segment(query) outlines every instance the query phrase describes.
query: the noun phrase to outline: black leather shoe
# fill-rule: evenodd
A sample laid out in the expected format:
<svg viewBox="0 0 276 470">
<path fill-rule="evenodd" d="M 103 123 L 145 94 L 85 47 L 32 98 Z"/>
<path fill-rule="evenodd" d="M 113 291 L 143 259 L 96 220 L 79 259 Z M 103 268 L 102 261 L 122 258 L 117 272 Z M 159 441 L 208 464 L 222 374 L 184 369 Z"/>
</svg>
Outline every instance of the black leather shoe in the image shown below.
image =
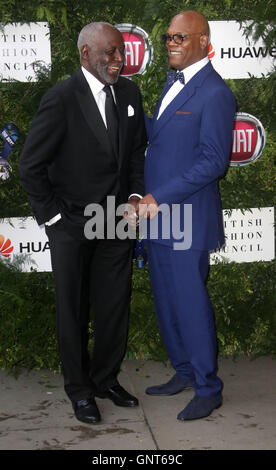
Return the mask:
<svg viewBox="0 0 276 470">
<path fill-rule="evenodd" d="M 133 407 L 138 406 L 139 402 L 138 402 L 137 398 L 129 394 L 120 384 L 117 384 L 103 391 L 99 390 L 96 390 L 95 393 L 96 396 L 102 398 L 108 398 L 112 400 L 114 404 L 118 406 L 129 407 Z"/>
<path fill-rule="evenodd" d="M 75 414 L 76 418 L 80 421 L 91 424 L 95 424 L 101 421 L 101 416 L 95 401 L 93 398 L 88 398 L 90 399 L 85 399 L 74 402 L 73 403 L 73 407 Z"/>
</svg>

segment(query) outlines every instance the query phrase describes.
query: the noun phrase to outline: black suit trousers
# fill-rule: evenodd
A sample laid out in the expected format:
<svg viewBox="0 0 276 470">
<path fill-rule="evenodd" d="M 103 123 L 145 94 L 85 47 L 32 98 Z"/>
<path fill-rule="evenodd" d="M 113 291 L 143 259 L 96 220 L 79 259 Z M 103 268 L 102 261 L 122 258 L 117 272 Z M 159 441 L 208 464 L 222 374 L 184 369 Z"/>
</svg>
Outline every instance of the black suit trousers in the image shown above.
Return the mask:
<svg viewBox="0 0 276 470">
<path fill-rule="evenodd" d="M 133 240 L 90 240 L 73 238 L 65 229 L 62 221 L 45 229 L 49 240 L 52 266 L 56 290 L 57 334 L 58 343 L 62 364 L 65 391 L 70 399 L 74 401 L 87 398 L 93 393 L 93 383 L 99 388 L 104 389 L 115 384 L 125 352 L 127 339 L 129 310 L 131 291 L 131 279 L 133 244 Z M 89 355 L 89 324 L 91 311 L 92 319 L 93 353 Z"/>
</svg>

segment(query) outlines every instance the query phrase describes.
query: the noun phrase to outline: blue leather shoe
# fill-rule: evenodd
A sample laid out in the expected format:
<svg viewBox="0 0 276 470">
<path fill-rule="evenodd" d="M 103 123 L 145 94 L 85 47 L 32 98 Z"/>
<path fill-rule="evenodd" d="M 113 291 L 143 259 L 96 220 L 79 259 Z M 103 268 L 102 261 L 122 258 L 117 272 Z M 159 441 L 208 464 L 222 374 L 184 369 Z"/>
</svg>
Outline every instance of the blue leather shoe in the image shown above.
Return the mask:
<svg viewBox="0 0 276 470">
<path fill-rule="evenodd" d="M 178 393 L 186 389 L 194 387 L 194 381 L 189 379 L 186 379 L 181 377 L 177 374 L 175 374 L 167 383 L 155 386 L 149 387 L 145 390 L 146 394 L 151 395 L 162 396 L 173 395 Z"/>
<path fill-rule="evenodd" d="M 193 420 L 202 418 L 206 417 L 210 415 L 214 409 L 216 409 L 220 407 L 222 403 L 222 397 L 221 393 L 216 395 L 207 397 L 195 395 L 194 397 L 182 411 L 178 414 L 177 419 L 182 421 L 187 420 Z"/>
</svg>

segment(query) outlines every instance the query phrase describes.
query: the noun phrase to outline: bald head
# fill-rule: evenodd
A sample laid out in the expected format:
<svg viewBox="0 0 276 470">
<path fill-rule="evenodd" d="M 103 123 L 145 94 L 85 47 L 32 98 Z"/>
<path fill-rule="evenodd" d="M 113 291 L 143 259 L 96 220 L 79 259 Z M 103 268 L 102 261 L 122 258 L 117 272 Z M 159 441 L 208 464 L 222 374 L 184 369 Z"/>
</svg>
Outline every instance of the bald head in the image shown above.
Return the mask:
<svg viewBox="0 0 276 470">
<path fill-rule="evenodd" d="M 175 16 L 172 20 L 176 19 L 180 19 L 184 20 L 187 24 L 190 33 L 195 32 L 201 32 L 207 34 L 209 37 L 209 25 L 207 20 L 205 16 L 199 12 L 198 12 L 194 10 L 188 10 L 186 11 L 181 13 Z"/>
<path fill-rule="evenodd" d="M 81 52 L 82 46 L 87 45 L 92 46 L 94 38 L 99 34 L 104 33 L 104 29 L 109 29 L 113 30 L 118 31 L 114 26 L 106 22 L 93 22 L 83 27 L 79 34 L 77 44 L 81 57 Z"/>
<path fill-rule="evenodd" d="M 78 40 L 78 46 L 80 53 L 80 61 L 82 66 L 104 84 L 112 85 L 117 81 L 124 62 L 124 49 L 125 51 L 124 41 L 121 32 L 113 26 L 108 23 L 100 22 L 87 24 L 80 32 Z"/>
<path fill-rule="evenodd" d="M 177 34 L 182 36 L 182 43 L 175 43 L 174 39 L 167 40 L 166 45 L 168 52 L 171 66 L 179 70 L 182 70 L 195 63 L 207 56 L 208 52 L 209 38 L 209 27 L 207 19 L 199 12 L 192 10 L 187 10 L 189 11 L 182 12 L 175 16 L 171 21 L 168 31 L 168 35 L 171 37 Z"/>
</svg>

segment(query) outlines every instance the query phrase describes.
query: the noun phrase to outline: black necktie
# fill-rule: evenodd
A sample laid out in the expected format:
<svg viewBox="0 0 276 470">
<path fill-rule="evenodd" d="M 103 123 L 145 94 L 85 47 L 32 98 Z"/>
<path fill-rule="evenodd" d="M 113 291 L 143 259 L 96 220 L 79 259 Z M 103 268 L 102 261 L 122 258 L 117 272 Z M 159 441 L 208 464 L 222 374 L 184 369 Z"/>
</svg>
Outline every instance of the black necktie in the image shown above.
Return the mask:
<svg viewBox="0 0 276 470">
<path fill-rule="evenodd" d="M 119 144 L 119 122 L 117 109 L 115 104 L 110 86 L 106 85 L 103 90 L 106 94 L 105 107 L 105 111 L 107 126 L 107 131 L 113 148 L 116 156 L 118 156 Z"/>
</svg>

